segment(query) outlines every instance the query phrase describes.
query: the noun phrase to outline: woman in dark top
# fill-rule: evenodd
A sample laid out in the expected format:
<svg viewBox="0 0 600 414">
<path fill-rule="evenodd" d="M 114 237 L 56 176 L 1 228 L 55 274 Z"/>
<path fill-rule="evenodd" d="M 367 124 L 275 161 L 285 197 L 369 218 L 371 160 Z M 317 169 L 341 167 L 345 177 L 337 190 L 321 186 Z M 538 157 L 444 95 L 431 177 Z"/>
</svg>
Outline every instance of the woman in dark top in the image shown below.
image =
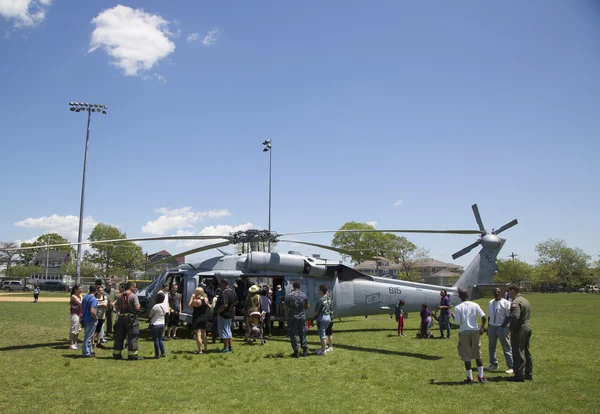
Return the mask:
<svg viewBox="0 0 600 414">
<path fill-rule="evenodd" d="M 206 352 L 207 350 L 207 336 L 206 332 L 208 311 L 210 313 L 210 308 L 208 300 L 203 289 L 199 287 L 195 289 L 193 294 L 189 302 L 189 306 L 193 308 L 193 312 L 192 327 L 196 334 L 196 339 L 198 351 L 193 352 L 197 354 L 203 354 L 203 347 Z"/>
</svg>

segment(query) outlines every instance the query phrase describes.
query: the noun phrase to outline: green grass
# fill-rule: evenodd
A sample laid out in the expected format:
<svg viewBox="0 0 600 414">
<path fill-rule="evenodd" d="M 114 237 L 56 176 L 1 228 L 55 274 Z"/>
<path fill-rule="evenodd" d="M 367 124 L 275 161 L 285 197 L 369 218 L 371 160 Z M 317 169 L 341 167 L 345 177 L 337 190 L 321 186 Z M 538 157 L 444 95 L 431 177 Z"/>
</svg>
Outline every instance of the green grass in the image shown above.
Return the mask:
<svg viewBox="0 0 600 414">
<path fill-rule="evenodd" d="M 414 340 L 419 320 L 413 313 L 407 321 L 407 338 L 396 337 L 394 321 L 387 317 L 349 318 L 334 325 L 335 350 L 323 357 L 289 358 L 291 349 L 285 336 L 276 336 L 264 346 L 244 346 L 239 338 L 234 339 L 235 353 L 223 355 L 214 352 L 204 355 L 191 355 L 196 346 L 192 339 L 166 342 L 167 358 L 134 362 L 111 360 L 111 350 L 97 350 L 97 359 L 79 359 L 79 351 L 67 350 L 68 303 L 0 303 L 0 381 L 3 385 L 0 394 L 0 412 L 47 412 L 88 411 L 94 406 L 106 413 L 125 410 L 181 412 L 237 412 L 241 411 L 303 413 L 322 412 L 492 412 L 597 412 L 600 401 L 599 341 L 597 316 L 600 312 L 600 295 L 564 294 L 530 294 L 533 333 L 534 381 L 518 384 L 506 382 L 503 372 L 488 374 L 488 384 L 471 386 L 457 385 L 463 381 L 464 370 L 456 351 L 456 331 L 451 340 Z M 145 331 L 139 345 L 141 355 L 150 356 L 153 352 L 152 342 Z M 316 349 L 318 341 L 314 327 L 310 332 L 309 341 L 311 349 Z M 487 336 L 482 341 L 484 361 L 488 363 Z"/>
</svg>

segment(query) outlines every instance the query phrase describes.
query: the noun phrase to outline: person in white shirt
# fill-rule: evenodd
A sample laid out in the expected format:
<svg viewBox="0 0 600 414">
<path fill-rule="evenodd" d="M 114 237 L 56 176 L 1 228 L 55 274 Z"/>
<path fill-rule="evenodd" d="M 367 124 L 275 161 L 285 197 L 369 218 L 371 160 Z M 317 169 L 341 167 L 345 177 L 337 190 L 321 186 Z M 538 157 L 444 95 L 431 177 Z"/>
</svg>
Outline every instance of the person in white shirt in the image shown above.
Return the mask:
<svg viewBox="0 0 600 414">
<path fill-rule="evenodd" d="M 504 372 L 508 374 L 513 374 L 513 364 L 512 351 L 508 336 L 509 330 L 510 302 L 502 297 L 502 292 L 498 287 L 493 290 L 494 295 L 494 299 L 489 302 L 488 309 L 489 320 L 488 327 L 488 333 L 490 364 L 485 370 L 496 370 L 498 367 L 498 361 L 496 355 L 496 350 L 497 340 L 500 340 L 503 350 L 508 370 Z"/>
<path fill-rule="evenodd" d="M 168 303 L 165 295 L 163 291 L 159 291 L 156 297 L 156 303 L 151 310 L 149 314 L 152 336 L 154 342 L 155 358 L 165 357 L 165 351 L 162 336 L 165 325 L 165 315 L 169 313 Z"/>
<path fill-rule="evenodd" d="M 478 381 L 485 384 L 484 371 L 481 350 L 480 336 L 484 331 L 486 320 L 485 314 L 479 305 L 468 300 L 468 292 L 459 288 L 458 294 L 462 302 L 454 308 L 454 312 L 451 315 L 456 324 L 460 324 L 459 333 L 458 353 L 464 364 L 467 376 L 467 379 L 463 382 L 466 384 L 473 384 L 473 376 L 471 368 L 471 360 L 475 358 L 478 371 Z M 477 325 L 477 316 L 481 316 L 481 325 Z"/>
</svg>

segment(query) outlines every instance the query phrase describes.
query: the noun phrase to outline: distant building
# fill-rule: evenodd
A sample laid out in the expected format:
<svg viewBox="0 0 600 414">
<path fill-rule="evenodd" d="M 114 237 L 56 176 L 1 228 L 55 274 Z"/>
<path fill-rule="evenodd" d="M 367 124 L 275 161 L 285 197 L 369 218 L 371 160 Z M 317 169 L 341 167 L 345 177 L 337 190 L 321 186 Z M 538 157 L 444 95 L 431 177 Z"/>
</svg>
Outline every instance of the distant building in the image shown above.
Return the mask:
<svg viewBox="0 0 600 414">
<path fill-rule="evenodd" d="M 431 258 L 427 258 L 418 262 L 417 266 L 421 279 L 424 283 L 448 286 L 451 286 L 454 282 L 463 272 L 463 267 L 454 264 L 442 262 Z M 401 265 L 391 262 L 386 259 L 366 261 L 355 266 L 354 269 L 363 273 L 375 276 L 393 278 L 401 278 L 402 269 Z"/>
<path fill-rule="evenodd" d="M 62 281 L 63 283 L 70 284 L 72 280 L 72 276 L 63 274 L 61 267 L 63 265 L 71 262 L 71 251 L 39 251 L 34 260 L 33 265 L 42 268 L 42 272 L 31 275 L 29 280 L 34 283 L 38 281 L 42 282 L 48 280 Z M 46 272 L 46 264 L 48 264 L 48 268 Z"/>
<path fill-rule="evenodd" d="M 147 267 L 146 271 L 147 277 L 151 278 L 156 276 L 166 269 L 175 268 L 180 265 L 185 263 L 185 256 L 181 256 L 175 257 L 165 250 L 162 250 L 159 252 L 147 255 Z M 168 258 L 172 258 L 166 262 L 162 263 L 158 265 L 154 266 L 152 264 L 161 260 L 167 259 Z"/>
</svg>

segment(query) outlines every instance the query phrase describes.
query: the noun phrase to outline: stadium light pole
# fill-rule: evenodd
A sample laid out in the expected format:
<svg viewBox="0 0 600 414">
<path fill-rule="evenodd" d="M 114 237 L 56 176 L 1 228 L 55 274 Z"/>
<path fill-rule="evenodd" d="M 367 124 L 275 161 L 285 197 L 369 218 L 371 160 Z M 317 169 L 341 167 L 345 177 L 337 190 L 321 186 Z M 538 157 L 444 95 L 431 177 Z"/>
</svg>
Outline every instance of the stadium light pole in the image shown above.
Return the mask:
<svg viewBox="0 0 600 414">
<path fill-rule="evenodd" d="M 264 145 L 263 152 L 269 152 L 269 208 L 268 225 L 268 229 L 270 233 L 271 229 L 271 189 L 272 167 L 272 144 L 270 139 L 263 141 L 262 145 Z"/>
<path fill-rule="evenodd" d="M 85 148 L 84 159 L 82 184 L 80 208 L 79 220 L 78 239 L 76 267 L 76 279 L 78 284 L 80 283 L 81 279 L 82 239 L 83 222 L 86 173 L 88 149 L 89 138 L 91 117 L 91 113 L 101 113 L 106 115 L 107 113 L 108 106 L 100 104 L 96 104 L 75 102 L 69 102 L 70 111 L 79 113 L 80 112 L 87 112 L 87 124 Z"/>
</svg>

